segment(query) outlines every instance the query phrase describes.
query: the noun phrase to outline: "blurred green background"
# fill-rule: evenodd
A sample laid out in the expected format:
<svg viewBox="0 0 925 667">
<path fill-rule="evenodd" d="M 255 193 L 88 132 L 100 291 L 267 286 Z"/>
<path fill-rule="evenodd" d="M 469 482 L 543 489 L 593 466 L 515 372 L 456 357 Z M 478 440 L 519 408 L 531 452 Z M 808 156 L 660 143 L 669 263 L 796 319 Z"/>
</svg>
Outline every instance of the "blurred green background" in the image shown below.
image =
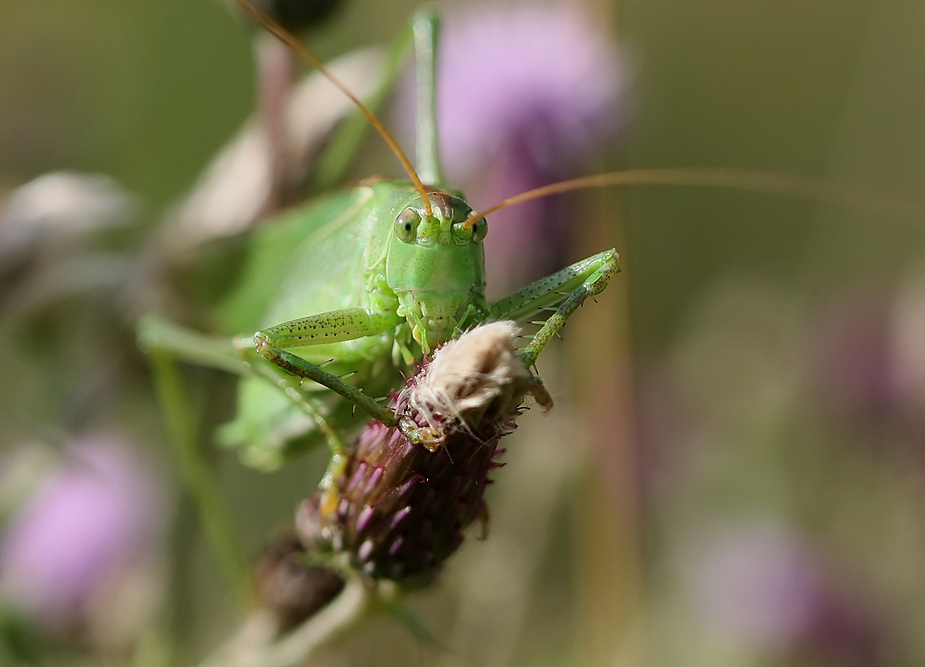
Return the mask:
<svg viewBox="0 0 925 667">
<path fill-rule="evenodd" d="M 602 145 L 584 172 L 637 167 L 740 167 L 825 177 L 866 202 L 849 207 L 724 189 L 661 187 L 588 194 L 575 201 L 589 231 L 575 234 L 572 258 L 616 245 L 624 268 L 608 290 L 576 316 L 562 345 L 539 366 L 558 403 L 552 415 L 527 414 L 492 489 L 493 522 L 487 543 L 470 538 L 440 584 L 411 601 L 440 644 L 423 646 L 393 619 L 378 619 L 325 657 L 323 664 L 712 665 L 916 665 L 925 660 L 925 456 L 925 245 L 923 180 L 925 6 L 913 0 L 821 0 L 810 3 L 719 0 L 691 4 L 630 0 L 586 2 L 588 11 L 618 42 L 628 79 L 612 145 Z M 7 2 L 0 9 L 0 196 L 47 171 L 63 169 L 109 174 L 140 199 L 139 224 L 104 241 L 120 253 L 138 247 L 255 106 L 251 31 L 217 0 Z M 179 487 L 140 356 L 131 351 L 132 334 L 104 298 L 54 300 L 1 321 L 0 447 L 65 441 L 77 431 L 116 430 L 150 453 L 168 489 L 169 507 L 179 516 L 160 555 L 167 564 L 160 587 L 172 592 L 174 616 L 156 627 L 178 644 L 153 639 L 105 654 L 114 665 L 138 655 L 173 655 L 185 665 L 229 636 L 236 620 Z M 216 462 L 246 550 L 253 555 L 316 481 L 324 456 L 308 457 L 270 478 L 243 468 L 226 452 Z M 370 43 L 385 44 L 402 28 L 416 3 L 353 0 L 307 38 L 323 60 Z M 62 643 L 50 659 L 100 664 L 93 648 Z M 367 169 L 398 174 L 389 156 Z M 208 375 L 202 385 L 221 392 L 222 380 Z"/>
</svg>

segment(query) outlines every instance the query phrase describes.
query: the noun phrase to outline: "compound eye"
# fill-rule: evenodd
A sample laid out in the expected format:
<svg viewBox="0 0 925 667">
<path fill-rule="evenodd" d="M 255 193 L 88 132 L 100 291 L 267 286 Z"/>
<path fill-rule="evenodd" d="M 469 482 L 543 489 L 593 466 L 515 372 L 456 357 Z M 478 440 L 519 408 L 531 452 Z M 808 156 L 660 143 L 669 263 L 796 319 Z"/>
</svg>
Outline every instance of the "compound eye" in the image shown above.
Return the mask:
<svg viewBox="0 0 925 667">
<path fill-rule="evenodd" d="M 474 223 L 471 228 L 472 234 L 472 240 L 475 242 L 482 242 L 487 235 L 488 229 L 487 221 L 483 218 Z"/>
<path fill-rule="evenodd" d="M 410 243 L 414 241 L 416 237 L 417 228 L 421 220 L 420 214 L 412 208 L 406 208 L 397 217 L 394 226 L 396 236 L 402 241 L 406 243 Z"/>
</svg>

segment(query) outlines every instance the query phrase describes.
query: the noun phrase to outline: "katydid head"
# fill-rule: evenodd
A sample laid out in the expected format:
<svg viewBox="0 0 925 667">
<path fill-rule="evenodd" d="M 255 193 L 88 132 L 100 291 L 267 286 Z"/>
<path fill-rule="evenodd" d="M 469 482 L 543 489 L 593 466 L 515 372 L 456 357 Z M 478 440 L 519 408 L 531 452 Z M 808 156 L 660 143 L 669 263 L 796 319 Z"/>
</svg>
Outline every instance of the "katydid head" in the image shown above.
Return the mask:
<svg viewBox="0 0 925 667">
<path fill-rule="evenodd" d="M 430 191 L 428 195 L 430 214 L 420 196 L 401 210 L 395 218 L 389 244 L 386 265 L 386 281 L 400 301 L 399 313 L 407 319 L 415 339 L 426 352 L 451 338 L 457 326 L 472 307 L 482 307 L 484 300 L 484 256 L 483 241 L 487 232 L 487 224 L 483 218 L 475 225 L 466 224 L 473 209 L 458 197 L 442 191 Z"/>
</svg>

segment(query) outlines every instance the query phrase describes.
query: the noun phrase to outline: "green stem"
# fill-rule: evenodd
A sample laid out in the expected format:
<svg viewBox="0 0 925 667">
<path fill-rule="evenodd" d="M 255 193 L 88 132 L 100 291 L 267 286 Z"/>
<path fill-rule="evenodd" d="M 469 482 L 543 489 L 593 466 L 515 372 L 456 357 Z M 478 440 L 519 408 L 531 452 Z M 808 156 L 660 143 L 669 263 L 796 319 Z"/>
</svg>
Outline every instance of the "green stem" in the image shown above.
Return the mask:
<svg viewBox="0 0 925 667">
<path fill-rule="evenodd" d="M 247 565 L 235 536 L 233 526 L 217 482 L 198 445 L 197 429 L 191 417 L 189 397 L 173 357 L 165 351 L 152 349 L 149 353 L 157 396 L 163 408 L 172 447 L 177 459 L 183 481 L 196 507 L 209 544 L 223 576 L 228 586 L 243 608 L 253 607 L 254 595 Z"/>
<path fill-rule="evenodd" d="M 437 82 L 437 43 L 439 32 L 439 18 L 434 10 L 425 8 L 416 13 L 412 21 L 412 29 L 414 37 L 416 90 L 416 167 L 423 183 L 436 186 L 443 186 L 445 182 L 440 155 L 436 104 Z"/>
</svg>

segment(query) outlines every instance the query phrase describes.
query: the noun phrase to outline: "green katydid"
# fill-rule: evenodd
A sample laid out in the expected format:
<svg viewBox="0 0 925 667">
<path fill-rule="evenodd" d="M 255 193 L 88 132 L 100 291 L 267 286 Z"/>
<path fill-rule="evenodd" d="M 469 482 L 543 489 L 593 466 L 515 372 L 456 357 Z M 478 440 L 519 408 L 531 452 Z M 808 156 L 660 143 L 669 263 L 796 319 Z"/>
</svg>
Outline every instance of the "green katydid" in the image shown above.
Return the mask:
<svg viewBox="0 0 925 667">
<path fill-rule="evenodd" d="M 228 333 L 258 332 L 233 339 L 203 336 L 151 317 L 140 331 L 146 344 L 198 363 L 215 366 L 241 375 L 236 418 L 221 431 L 225 441 L 241 448 L 248 462 L 264 467 L 275 467 L 287 451 L 313 444 L 322 434 L 336 452 L 344 452 L 344 436 L 364 419 L 354 414 L 356 408 L 391 426 L 398 418 L 373 399 L 395 389 L 417 361 L 438 345 L 483 322 L 505 319 L 542 324 L 520 355 L 529 367 L 582 301 L 602 290 L 618 269 L 618 255 L 611 249 L 573 264 L 492 304 L 485 299 L 482 243 L 488 228 L 484 216 L 521 201 L 579 189 L 631 185 L 687 185 L 731 188 L 802 197 L 864 207 L 873 199 L 861 192 L 801 176 L 734 169 L 641 169 L 592 175 L 531 190 L 480 212 L 472 211 L 461 193 L 445 185 L 438 153 L 434 98 L 436 19 L 432 13 L 421 12 L 412 23 L 418 71 L 418 171 L 372 113 L 343 86 L 304 45 L 245 0 L 237 0 L 246 11 L 318 69 L 346 94 L 388 143 L 408 174 L 410 181 L 373 180 L 334 193 L 267 223 L 254 234 L 251 262 L 223 313 Z"/>
<path fill-rule="evenodd" d="M 418 172 L 364 104 L 356 100 L 303 45 L 244 0 L 240 4 L 255 18 L 312 63 L 350 97 L 390 145 L 409 174 L 410 181 L 373 180 L 326 197 L 266 225 L 254 236 L 252 261 L 225 310 L 229 327 L 239 332 L 260 327 L 256 333 L 234 339 L 235 360 L 227 341 L 208 338 L 150 318 L 141 332 L 147 343 L 191 360 L 242 373 L 237 418 L 222 431 L 227 442 L 245 448 L 247 460 L 267 468 L 279 463 L 281 450 L 323 431 L 335 452 L 343 452 L 342 433 L 363 420 L 353 415 L 356 407 L 390 426 L 398 418 L 372 397 L 387 395 L 420 358 L 440 345 L 482 322 L 508 319 L 523 322 L 541 320 L 539 329 L 519 354 L 528 368 L 584 300 L 602 290 L 618 270 L 618 256 L 613 248 L 573 264 L 494 303 L 486 301 L 483 244 L 487 231 L 485 216 L 472 210 L 461 193 L 444 184 L 435 140 L 434 67 L 437 20 L 433 12 L 419 12 L 412 24 L 418 74 Z M 332 400 L 326 387 L 347 400 Z M 342 377 L 352 373 L 350 384 Z"/>
</svg>

